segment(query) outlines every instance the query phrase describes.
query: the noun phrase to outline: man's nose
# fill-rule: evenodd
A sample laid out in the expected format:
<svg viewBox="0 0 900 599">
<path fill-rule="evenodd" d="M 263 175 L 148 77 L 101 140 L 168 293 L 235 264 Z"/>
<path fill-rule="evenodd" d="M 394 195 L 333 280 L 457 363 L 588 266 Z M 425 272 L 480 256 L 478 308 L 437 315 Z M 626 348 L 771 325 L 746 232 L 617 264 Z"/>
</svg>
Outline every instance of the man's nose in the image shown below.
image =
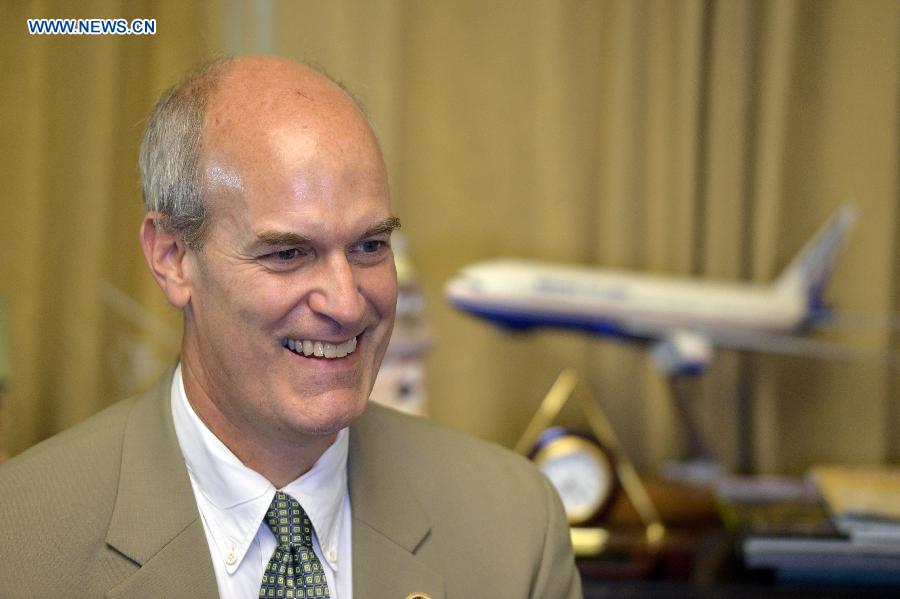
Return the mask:
<svg viewBox="0 0 900 599">
<path fill-rule="evenodd" d="M 365 310 L 365 300 L 358 286 L 357 278 L 352 265 L 348 261 L 346 256 L 340 255 L 326 258 L 321 262 L 314 289 L 309 296 L 309 305 L 314 312 L 324 315 L 344 326 L 353 326 L 362 320 Z"/>
</svg>

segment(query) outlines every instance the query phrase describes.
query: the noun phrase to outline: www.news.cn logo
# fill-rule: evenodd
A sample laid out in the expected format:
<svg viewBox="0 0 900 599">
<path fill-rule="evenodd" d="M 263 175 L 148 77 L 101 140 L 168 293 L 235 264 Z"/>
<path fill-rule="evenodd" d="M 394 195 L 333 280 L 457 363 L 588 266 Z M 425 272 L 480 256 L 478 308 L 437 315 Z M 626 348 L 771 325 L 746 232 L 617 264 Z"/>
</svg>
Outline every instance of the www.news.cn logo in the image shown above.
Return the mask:
<svg viewBox="0 0 900 599">
<path fill-rule="evenodd" d="M 32 35 L 156 35 L 156 19 L 134 19 L 130 21 L 122 18 L 116 19 L 48 19 L 27 19 L 28 32 Z"/>
</svg>

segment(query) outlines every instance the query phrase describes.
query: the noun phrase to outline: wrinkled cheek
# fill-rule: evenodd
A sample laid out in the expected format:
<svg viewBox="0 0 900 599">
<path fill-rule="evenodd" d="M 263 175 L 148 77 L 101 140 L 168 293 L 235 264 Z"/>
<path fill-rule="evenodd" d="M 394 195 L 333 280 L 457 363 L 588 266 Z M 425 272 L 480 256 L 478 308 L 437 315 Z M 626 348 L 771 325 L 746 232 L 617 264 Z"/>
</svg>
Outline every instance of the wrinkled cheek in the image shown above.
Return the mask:
<svg viewBox="0 0 900 599">
<path fill-rule="evenodd" d="M 236 324 L 246 327 L 254 327 L 262 320 L 258 312 L 251 307 L 243 307 L 234 312 L 238 322 Z"/>
</svg>

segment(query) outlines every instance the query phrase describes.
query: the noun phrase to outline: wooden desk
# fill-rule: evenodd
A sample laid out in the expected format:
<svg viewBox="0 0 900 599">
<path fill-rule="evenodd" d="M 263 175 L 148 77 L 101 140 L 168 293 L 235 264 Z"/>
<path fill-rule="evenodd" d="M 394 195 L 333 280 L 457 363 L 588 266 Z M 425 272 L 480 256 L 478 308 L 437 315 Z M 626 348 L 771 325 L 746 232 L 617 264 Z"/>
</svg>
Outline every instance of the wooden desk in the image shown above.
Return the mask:
<svg viewBox="0 0 900 599">
<path fill-rule="evenodd" d="M 771 573 L 764 571 L 747 571 L 734 551 L 734 539 L 719 526 L 709 526 L 700 528 L 671 530 L 659 550 L 652 553 L 639 544 L 640 535 L 632 531 L 613 533 L 613 550 L 595 559 L 579 559 L 578 563 L 582 576 L 585 599 L 830 599 L 867 599 L 900 597 L 900 588 L 835 586 L 779 583 Z"/>
<path fill-rule="evenodd" d="M 900 597 L 900 588 L 858 588 L 842 586 L 779 583 L 771 572 L 746 570 L 735 552 L 736 540 L 722 526 L 715 508 L 711 492 L 693 487 L 650 480 L 644 482 L 667 527 L 667 537 L 655 551 L 646 546 L 637 515 L 626 501 L 618 501 L 605 523 L 611 534 L 607 552 L 594 559 L 579 558 L 578 563 L 581 572 L 586 599 L 783 599 L 833 599 Z"/>
<path fill-rule="evenodd" d="M 589 580 L 584 582 L 584 599 L 857 599 L 866 599 L 897 598 L 900 594 L 897 589 L 833 589 L 813 587 L 779 586 L 752 584 L 736 584 L 703 586 L 683 582 L 639 581 L 600 582 Z"/>
</svg>

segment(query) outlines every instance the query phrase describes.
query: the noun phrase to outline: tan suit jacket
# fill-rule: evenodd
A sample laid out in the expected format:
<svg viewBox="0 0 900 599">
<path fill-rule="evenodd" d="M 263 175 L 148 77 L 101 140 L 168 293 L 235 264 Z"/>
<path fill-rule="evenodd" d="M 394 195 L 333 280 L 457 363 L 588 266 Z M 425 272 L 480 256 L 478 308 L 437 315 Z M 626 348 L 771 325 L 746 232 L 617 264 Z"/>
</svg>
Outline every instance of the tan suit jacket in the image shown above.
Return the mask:
<svg viewBox="0 0 900 599">
<path fill-rule="evenodd" d="M 580 581 L 572 557 L 567 527 L 558 498 L 544 478 L 525 460 L 505 450 L 372 404 L 350 431 L 349 478 L 353 524 L 353 582 L 355 599 L 406 599 L 411 593 L 424 593 L 434 599 L 521 598 L 547 599 L 581 597 Z M 82 424 L 39 445 L 0 467 L 0 597 L 210 598 L 218 596 L 210 554 L 172 422 L 169 397 L 171 370 L 149 393 L 116 404 Z"/>
</svg>

